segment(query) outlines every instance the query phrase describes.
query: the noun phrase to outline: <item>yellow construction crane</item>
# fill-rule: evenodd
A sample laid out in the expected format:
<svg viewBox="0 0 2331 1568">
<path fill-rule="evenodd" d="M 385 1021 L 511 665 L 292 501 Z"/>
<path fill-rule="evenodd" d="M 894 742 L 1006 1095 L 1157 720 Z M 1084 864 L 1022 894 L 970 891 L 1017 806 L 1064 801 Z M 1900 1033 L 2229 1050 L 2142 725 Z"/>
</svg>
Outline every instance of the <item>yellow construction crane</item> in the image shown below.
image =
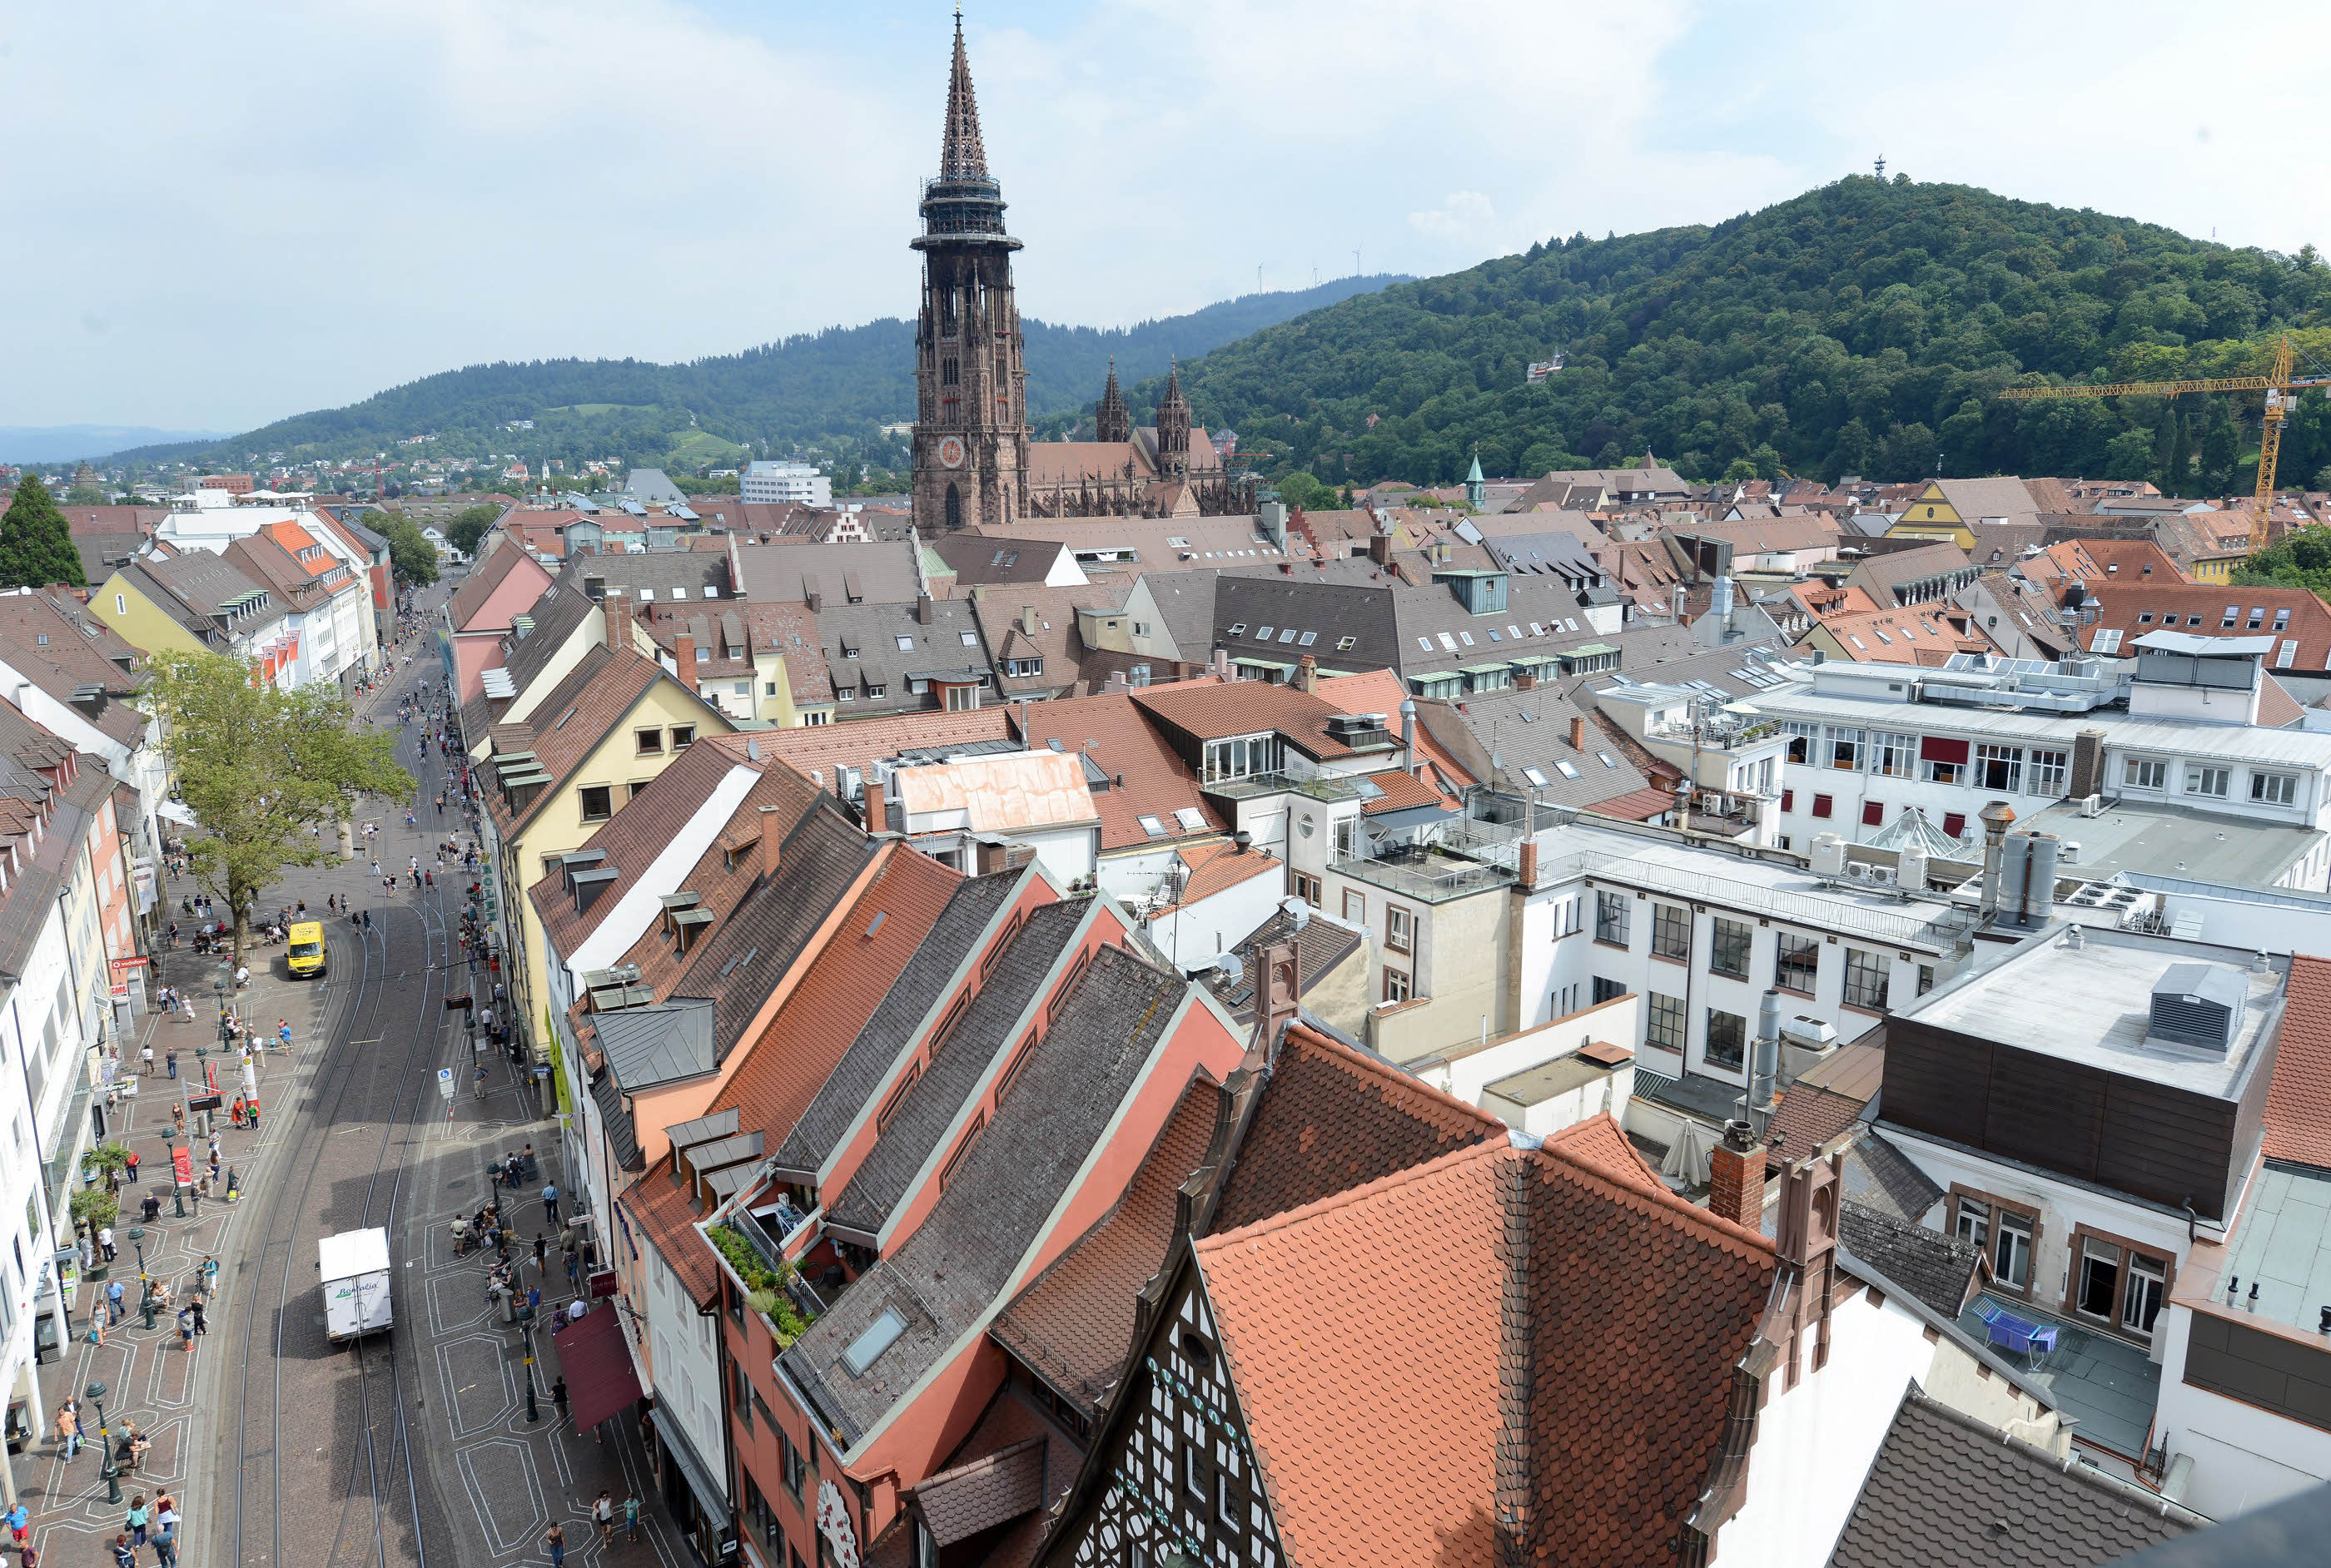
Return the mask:
<svg viewBox="0 0 2331 1568">
<path fill-rule="evenodd" d="M 2304 388 L 2331 386 L 2331 376 L 2295 377 L 2295 350 L 2288 335 L 2278 337 L 2272 364 L 2267 375 L 2112 384 L 2018 386 L 2003 389 L 1997 396 L 2012 400 L 2090 398 L 2143 395 L 2174 396 L 2187 393 L 2223 393 L 2261 391 L 2265 394 L 2262 431 L 2249 543 L 2253 553 L 2265 549 L 2273 499 L 2281 423 L 2293 406 L 2297 393 Z"/>
</svg>

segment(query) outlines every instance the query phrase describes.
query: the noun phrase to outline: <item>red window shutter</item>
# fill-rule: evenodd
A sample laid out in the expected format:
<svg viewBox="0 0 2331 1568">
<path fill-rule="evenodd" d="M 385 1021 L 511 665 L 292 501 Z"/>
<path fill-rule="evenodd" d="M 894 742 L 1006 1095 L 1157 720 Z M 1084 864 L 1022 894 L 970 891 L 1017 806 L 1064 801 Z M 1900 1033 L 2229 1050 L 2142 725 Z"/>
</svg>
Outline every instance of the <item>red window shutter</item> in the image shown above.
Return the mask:
<svg viewBox="0 0 2331 1568">
<path fill-rule="evenodd" d="M 1833 799 L 1831 795 L 1817 794 L 1813 798 L 1812 815 L 1816 818 L 1827 819 L 1832 815 Z"/>
<path fill-rule="evenodd" d="M 1793 789 L 1784 788 L 1781 802 L 1781 809 L 1784 812 L 1793 809 Z"/>
<path fill-rule="evenodd" d="M 1971 748 L 1969 741 L 1927 736 L 1921 739 L 1920 755 L 1922 760 L 1965 765 L 1969 761 Z"/>
<path fill-rule="evenodd" d="M 1876 801 L 1866 801 L 1863 805 L 1861 816 L 1862 825 L 1878 828 L 1883 824 L 1883 808 L 1881 803 Z"/>
<path fill-rule="evenodd" d="M 1944 821 L 1944 829 L 1946 836 L 1955 839 L 1963 836 L 1967 820 L 1964 813 L 1951 813 L 1946 814 Z"/>
</svg>

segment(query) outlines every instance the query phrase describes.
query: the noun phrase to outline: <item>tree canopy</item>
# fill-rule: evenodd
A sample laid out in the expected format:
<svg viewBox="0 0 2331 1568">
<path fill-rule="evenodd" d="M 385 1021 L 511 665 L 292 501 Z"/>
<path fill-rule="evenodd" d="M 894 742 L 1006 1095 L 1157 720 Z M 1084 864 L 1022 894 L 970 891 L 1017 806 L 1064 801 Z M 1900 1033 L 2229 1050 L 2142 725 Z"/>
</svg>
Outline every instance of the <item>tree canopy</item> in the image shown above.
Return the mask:
<svg viewBox="0 0 2331 1568">
<path fill-rule="evenodd" d="M 236 952 L 240 955 L 256 898 L 289 867 L 339 863 L 338 825 L 368 796 L 401 803 L 412 798 L 415 781 L 395 759 L 394 733 L 357 728 L 348 702 L 335 686 L 320 685 L 283 691 L 261 683 L 247 662 L 210 653 L 157 652 L 147 657 L 151 679 L 143 695 L 166 733 L 166 750 L 181 797 L 198 824 L 188 836 L 187 853 L 197 881 L 233 911 Z"/>
<path fill-rule="evenodd" d="M 466 556 L 473 556 L 484 534 L 500 516 L 500 508 L 491 504 L 479 504 L 466 508 L 453 518 L 443 530 L 451 546 Z"/>
<path fill-rule="evenodd" d="M 5 513 L 0 516 L 0 587 L 45 586 L 55 583 L 79 586 L 84 578 L 84 565 L 71 542 L 69 525 L 40 477 L 28 472 L 20 479 Z"/>
<path fill-rule="evenodd" d="M 2256 395 L 2069 401 L 2000 402 L 1993 394 L 2022 380 L 2152 379 L 2250 374 L 2264 367 L 2273 333 L 2293 328 L 2303 365 L 2331 363 L 2331 272 L 2309 249 L 2291 257 L 2203 242 L 2129 219 L 2011 200 L 1975 188 L 1859 176 L 1723 223 L 1594 241 L 1577 234 L 1441 278 L 1395 285 L 1272 327 L 1182 366 L 1183 385 L 1205 423 L 1232 425 L 1268 475 L 1300 469 L 1337 486 L 1390 478 L 1443 484 L 1461 477 L 1478 442 L 1486 471 L 1518 475 L 1614 463 L 1647 450 L 1697 480 L 1749 471 L 1885 479 L 2000 472 L 2175 477 L 2187 494 L 2245 489 L 2260 413 Z M 2285 427 L 2281 463 L 2294 483 L 2331 460 L 2331 398 L 2308 394 Z M 1561 356 L 1562 367 L 1531 383 L 1528 369 Z"/>
<path fill-rule="evenodd" d="M 393 571 L 396 582 L 405 586 L 426 586 L 435 583 L 439 575 L 435 546 L 426 538 L 416 523 L 401 512 L 393 511 L 377 515 L 377 530 L 389 541 Z"/>
</svg>

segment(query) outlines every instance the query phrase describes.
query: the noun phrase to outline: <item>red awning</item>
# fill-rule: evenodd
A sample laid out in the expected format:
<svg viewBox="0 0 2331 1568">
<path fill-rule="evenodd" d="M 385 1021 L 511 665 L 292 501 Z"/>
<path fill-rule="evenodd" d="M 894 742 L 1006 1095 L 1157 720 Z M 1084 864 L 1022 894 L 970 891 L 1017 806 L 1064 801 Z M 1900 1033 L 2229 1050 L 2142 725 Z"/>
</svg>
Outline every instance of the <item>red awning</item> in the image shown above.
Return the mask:
<svg viewBox="0 0 2331 1568">
<path fill-rule="evenodd" d="M 1920 755 L 1922 760 L 1951 764 L 1965 765 L 1969 761 L 1970 743 L 1965 740 L 1927 736 L 1921 739 Z"/>
<path fill-rule="evenodd" d="M 554 1334 L 561 1374 L 566 1378 L 570 1403 L 579 1431 L 586 1431 L 639 1401 L 642 1392 L 614 1304 L 608 1302 Z"/>
</svg>

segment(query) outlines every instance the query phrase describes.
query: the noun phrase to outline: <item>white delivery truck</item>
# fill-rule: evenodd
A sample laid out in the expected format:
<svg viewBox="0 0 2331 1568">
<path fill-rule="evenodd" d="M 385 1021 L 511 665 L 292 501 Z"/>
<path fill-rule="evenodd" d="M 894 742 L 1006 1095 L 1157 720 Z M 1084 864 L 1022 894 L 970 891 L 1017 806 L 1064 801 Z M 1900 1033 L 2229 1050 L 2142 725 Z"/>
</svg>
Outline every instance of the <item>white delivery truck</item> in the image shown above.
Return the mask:
<svg viewBox="0 0 2331 1568">
<path fill-rule="evenodd" d="M 338 1343 L 391 1326 L 392 1316 L 387 1233 L 383 1228 L 371 1228 L 323 1238 L 319 1243 L 319 1265 L 329 1338 Z"/>
</svg>

